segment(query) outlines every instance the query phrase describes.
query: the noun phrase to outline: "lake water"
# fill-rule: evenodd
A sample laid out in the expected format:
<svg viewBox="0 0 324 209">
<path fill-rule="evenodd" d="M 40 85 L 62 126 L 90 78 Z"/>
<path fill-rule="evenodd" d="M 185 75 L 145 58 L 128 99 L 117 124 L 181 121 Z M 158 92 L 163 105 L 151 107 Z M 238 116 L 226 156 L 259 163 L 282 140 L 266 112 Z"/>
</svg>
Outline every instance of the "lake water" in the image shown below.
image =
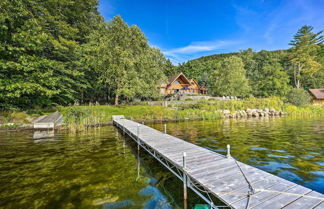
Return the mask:
<svg viewBox="0 0 324 209">
<path fill-rule="evenodd" d="M 21 132 L 0 132 L 0 208 L 105 208 L 109 209 L 118 208 L 182 208 L 182 185 L 180 181 L 165 169 L 156 161 L 142 150 L 138 154 L 136 144 L 129 139 L 125 139 L 114 127 L 110 126 L 90 130 L 81 134 L 70 134 L 66 132 L 48 133 L 48 138 L 43 138 L 45 133 Z M 167 128 L 168 133 L 203 147 L 225 154 L 225 148 L 227 144 L 231 145 L 232 156 L 243 162 L 320 192 L 324 193 L 324 118 L 285 118 L 234 120 L 200 121 L 176 122 L 168 123 Z M 193 193 L 189 191 L 189 208 L 197 203 L 204 203 Z M 149 124 L 149 126 L 162 130 L 164 124 Z"/>
</svg>

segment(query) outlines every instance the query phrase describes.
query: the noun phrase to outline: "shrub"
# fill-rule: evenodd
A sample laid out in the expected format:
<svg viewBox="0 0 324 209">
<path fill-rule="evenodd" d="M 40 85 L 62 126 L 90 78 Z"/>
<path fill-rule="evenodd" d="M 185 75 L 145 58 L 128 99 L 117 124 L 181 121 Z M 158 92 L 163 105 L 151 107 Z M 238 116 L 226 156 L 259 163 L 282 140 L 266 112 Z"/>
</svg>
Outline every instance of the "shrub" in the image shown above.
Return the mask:
<svg viewBox="0 0 324 209">
<path fill-rule="evenodd" d="M 28 116 L 29 115 L 24 112 L 13 112 L 12 111 L 11 116 L 13 122 L 25 123 L 29 123 L 28 119 L 27 121 Z"/>
<path fill-rule="evenodd" d="M 304 106 L 310 103 L 311 99 L 311 97 L 307 91 L 303 89 L 299 88 L 294 88 L 290 90 L 287 96 L 287 101 L 291 104 L 295 105 L 296 106 Z"/>
</svg>

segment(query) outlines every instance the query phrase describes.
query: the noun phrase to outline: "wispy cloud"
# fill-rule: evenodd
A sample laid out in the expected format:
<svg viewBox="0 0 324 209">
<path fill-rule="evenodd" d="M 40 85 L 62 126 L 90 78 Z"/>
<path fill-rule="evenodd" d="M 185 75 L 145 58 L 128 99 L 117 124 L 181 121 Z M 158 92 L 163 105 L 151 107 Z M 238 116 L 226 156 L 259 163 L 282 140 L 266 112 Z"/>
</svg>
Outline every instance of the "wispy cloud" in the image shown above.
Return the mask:
<svg viewBox="0 0 324 209">
<path fill-rule="evenodd" d="M 186 46 L 161 51 L 175 64 L 176 64 L 198 57 L 200 54 L 200 57 L 203 53 L 210 52 L 215 52 L 215 54 L 217 50 L 224 49 L 228 46 L 239 43 L 238 41 L 219 40 L 217 41 L 205 41 L 193 42 L 190 44 Z"/>
<path fill-rule="evenodd" d="M 322 18 L 318 18 L 324 11 L 323 7 L 318 7 L 316 0 L 311 0 L 307 1 L 303 0 L 296 0 L 294 1 L 283 1 L 277 9 L 268 14 L 268 17 L 271 17 L 267 28 L 264 34 L 264 37 L 268 44 L 272 44 L 279 39 L 277 35 L 278 31 L 293 35 L 302 25 L 308 24 L 316 27 L 320 26 L 318 29 L 322 29 L 320 27 L 323 26 L 324 22 Z M 298 16 L 295 15 L 298 14 Z"/>
<path fill-rule="evenodd" d="M 246 46 L 251 47 L 256 50 L 266 49 L 268 50 L 289 48 L 288 44 L 294 33 L 296 33 L 299 28 L 305 24 L 314 26 L 314 31 L 322 30 L 324 23 L 324 19 L 320 18 L 324 12 L 324 8 L 319 6 L 320 1 L 324 2 L 323 0 L 283 0 L 275 3 L 272 1 L 254 1 L 250 2 L 242 1 L 232 1 L 231 5 L 235 12 L 234 18 L 236 25 L 242 29 L 241 33 L 237 35 L 237 38 L 241 40 L 246 40 Z"/>
<path fill-rule="evenodd" d="M 201 52 L 206 52 L 215 50 L 220 48 L 234 43 L 233 41 L 205 41 L 203 42 L 194 42 L 186 46 L 178 48 L 171 49 L 163 52 L 167 55 L 178 54 L 189 54 Z"/>
</svg>

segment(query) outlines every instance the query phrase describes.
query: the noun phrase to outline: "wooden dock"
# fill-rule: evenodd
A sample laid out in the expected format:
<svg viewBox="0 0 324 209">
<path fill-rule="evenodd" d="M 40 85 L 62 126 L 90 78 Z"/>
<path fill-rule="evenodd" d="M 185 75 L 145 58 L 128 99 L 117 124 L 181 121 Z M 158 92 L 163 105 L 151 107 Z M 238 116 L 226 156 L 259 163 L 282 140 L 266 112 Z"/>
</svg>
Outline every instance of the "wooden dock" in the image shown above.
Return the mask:
<svg viewBox="0 0 324 209">
<path fill-rule="evenodd" d="M 248 208 L 277 209 L 281 208 L 290 209 L 324 208 L 324 195 L 307 188 L 248 165 L 237 161 L 231 157 L 222 155 L 177 138 L 149 127 L 124 118 L 123 116 L 113 116 L 113 123 L 123 132 L 129 136 L 154 157 L 163 165 L 184 182 L 184 188 L 190 188 L 207 202 L 213 208 L 218 208 L 212 201 L 211 196 L 215 196 L 230 208 L 237 208 L 235 209 Z"/>
<path fill-rule="evenodd" d="M 59 112 L 57 111 L 53 113 L 48 115 L 42 116 L 35 120 L 33 123 L 35 129 L 54 129 L 55 127 L 56 126 L 61 124 L 63 120 L 63 115 Z"/>
</svg>

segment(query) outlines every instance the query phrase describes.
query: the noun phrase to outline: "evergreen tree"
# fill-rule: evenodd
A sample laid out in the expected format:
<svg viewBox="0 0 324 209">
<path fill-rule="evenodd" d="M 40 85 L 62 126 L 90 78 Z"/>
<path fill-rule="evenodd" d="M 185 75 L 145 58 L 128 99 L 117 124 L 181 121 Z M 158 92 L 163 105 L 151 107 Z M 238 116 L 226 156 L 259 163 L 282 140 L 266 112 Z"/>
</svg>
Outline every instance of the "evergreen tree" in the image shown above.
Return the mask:
<svg viewBox="0 0 324 209">
<path fill-rule="evenodd" d="M 302 87 L 301 81 L 304 76 L 310 76 L 316 72 L 321 69 L 321 64 L 316 60 L 316 56 L 320 48 L 320 44 L 323 44 L 323 40 L 322 31 L 316 33 L 312 32 L 313 27 L 309 26 L 304 26 L 299 29 L 297 33 L 295 34 L 293 39 L 290 43 L 293 47 L 290 54 L 290 59 L 292 66 L 294 82 L 297 89 Z"/>
</svg>

